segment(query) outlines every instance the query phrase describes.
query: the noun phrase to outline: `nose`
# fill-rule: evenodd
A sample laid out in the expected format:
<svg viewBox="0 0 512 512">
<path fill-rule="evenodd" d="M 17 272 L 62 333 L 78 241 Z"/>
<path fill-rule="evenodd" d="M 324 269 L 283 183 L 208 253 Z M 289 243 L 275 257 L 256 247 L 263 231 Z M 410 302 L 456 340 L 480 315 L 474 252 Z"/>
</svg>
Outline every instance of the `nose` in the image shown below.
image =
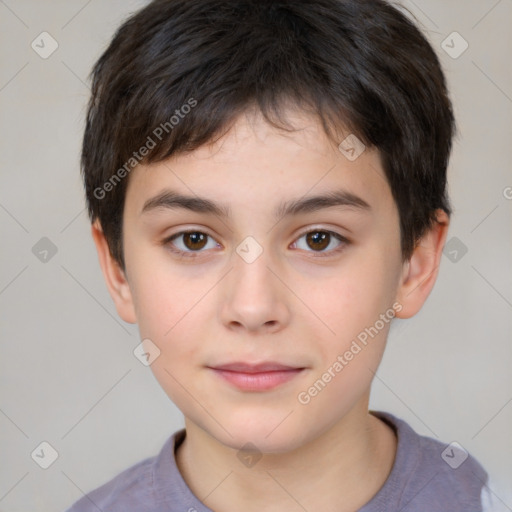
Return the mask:
<svg viewBox="0 0 512 512">
<path fill-rule="evenodd" d="M 290 322 L 290 310 L 288 302 L 290 293 L 283 282 L 287 282 L 285 276 L 279 275 L 279 271 L 264 251 L 256 260 L 249 263 L 237 254 L 233 255 L 233 268 L 226 277 L 221 293 L 220 310 L 221 321 L 227 328 L 233 331 L 247 331 L 253 333 L 274 333 L 280 331 Z"/>
</svg>

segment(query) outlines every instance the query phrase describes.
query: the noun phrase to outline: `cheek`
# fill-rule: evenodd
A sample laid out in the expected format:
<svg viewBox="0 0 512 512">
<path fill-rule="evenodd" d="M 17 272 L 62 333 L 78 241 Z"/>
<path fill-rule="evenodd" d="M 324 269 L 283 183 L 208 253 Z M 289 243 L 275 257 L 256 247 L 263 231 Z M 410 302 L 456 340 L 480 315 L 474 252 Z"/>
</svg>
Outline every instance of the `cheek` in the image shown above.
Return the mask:
<svg viewBox="0 0 512 512">
<path fill-rule="evenodd" d="M 181 325 L 196 313 L 202 298 L 213 283 L 213 276 L 209 278 L 194 271 L 193 266 L 180 268 L 177 264 L 170 262 L 170 258 L 163 249 L 156 250 L 151 248 L 146 251 L 139 250 L 131 270 L 133 277 L 131 286 L 133 299 L 141 335 L 165 342 L 181 329 Z"/>
<path fill-rule="evenodd" d="M 160 354 L 151 365 L 151 371 L 170 399 L 184 411 L 190 411 L 190 396 L 187 391 L 198 390 L 196 385 L 189 385 L 194 371 L 203 363 L 205 340 L 204 323 L 199 320 L 204 318 L 206 313 L 204 309 L 206 302 L 200 300 L 211 286 L 205 280 L 201 283 L 177 275 L 161 272 L 155 267 L 153 272 L 145 274 L 136 287 L 135 299 L 137 306 L 138 322 L 141 339 L 148 338 L 160 349 Z"/>
<path fill-rule="evenodd" d="M 192 266 L 180 269 L 176 266 L 172 270 L 169 264 L 154 261 L 137 269 L 138 273 L 134 285 L 134 299 L 141 338 L 149 338 L 160 349 L 160 356 L 150 365 L 157 379 L 168 393 L 179 393 L 179 382 L 185 383 L 190 377 L 190 371 L 205 364 L 205 347 L 210 347 L 219 333 L 205 327 L 214 314 L 212 302 L 214 288 L 220 279 L 215 272 L 205 274 Z M 169 374 L 175 377 L 176 382 Z"/>
<path fill-rule="evenodd" d="M 302 395 L 296 397 L 299 403 L 307 406 L 308 411 L 323 411 L 327 415 L 332 414 L 332 421 L 346 413 L 368 389 L 382 359 L 390 326 L 395 313 L 392 307 L 394 301 L 389 291 L 389 283 L 377 272 L 354 272 L 344 277 L 331 281 L 329 294 L 323 294 L 317 291 L 317 295 L 309 295 L 322 314 L 322 319 L 334 333 L 322 327 L 323 335 L 316 341 L 314 349 L 317 354 L 315 369 L 301 390 Z"/>
<path fill-rule="evenodd" d="M 392 272 L 386 271 L 386 263 L 375 259 L 367 258 L 367 265 L 363 258 L 359 258 L 352 263 L 340 268 L 338 274 L 332 273 L 328 278 L 318 280 L 313 287 L 310 281 L 300 283 L 298 294 L 307 298 L 305 302 L 311 306 L 311 310 L 318 317 L 320 326 L 325 334 L 325 339 L 348 339 L 354 337 L 363 329 L 371 325 L 393 304 L 396 291 Z"/>
<path fill-rule="evenodd" d="M 317 378 L 329 370 L 336 375 L 329 386 L 333 394 L 341 393 L 345 394 L 349 388 L 351 393 L 368 386 L 373 376 L 371 370 L 376 371 L 382 357 L 388 332 L 395 313 L 393 307 L 396 291 L 396 281 L 393 265 L 397 266 L 392 257 L 383 258 L 377 248 L 373 251 L 368 251 L 347 262 L 337 275 L 326 280 L 322 280 L 309 289 L 308 298 L 309 303 L 314 304 L 314 310 L 322 322 L 317 321 L 320 329 L 316 349 L 318 356 Z M 305 293 L 307 283 L 302 283 L 301 293 Z M 327 374 L 322 381 L 330 378 Z M 338 356 L 342 358 L 340 363 Z"/>
</svg>

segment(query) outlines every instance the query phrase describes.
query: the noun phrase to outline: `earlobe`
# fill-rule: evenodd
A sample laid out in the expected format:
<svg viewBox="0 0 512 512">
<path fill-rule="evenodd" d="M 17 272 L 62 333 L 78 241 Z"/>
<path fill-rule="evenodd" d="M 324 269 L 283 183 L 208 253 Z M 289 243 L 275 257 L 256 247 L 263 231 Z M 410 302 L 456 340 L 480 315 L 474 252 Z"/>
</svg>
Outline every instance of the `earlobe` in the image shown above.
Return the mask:
<svg viewBox="0 0 512 512">
<path fill-rule="evenodd" d="M 98 219 L 91 225 L 91 232 L 98 254 L 99 263 L 109 292 L 115 304 L 119 316 L 127 323 L 136 323 L 136 318 L 132 295 L 130 287 L 124 271 L 120 267 L 118 263 L 112 256 L 106 239 Z"/>
<path fill-rule="evenodd" d="M 449 225 L 449 216 L 442 210 L 436 210 L 437 220 L 418 242 L 409 261 L 404 264 L 402 276 L 397 296 L 402 308 L 395 316 L 399 318 L 409 318 L 415 315 L 422 307 L 434 286 L 436 280 Z"/>
</svg>

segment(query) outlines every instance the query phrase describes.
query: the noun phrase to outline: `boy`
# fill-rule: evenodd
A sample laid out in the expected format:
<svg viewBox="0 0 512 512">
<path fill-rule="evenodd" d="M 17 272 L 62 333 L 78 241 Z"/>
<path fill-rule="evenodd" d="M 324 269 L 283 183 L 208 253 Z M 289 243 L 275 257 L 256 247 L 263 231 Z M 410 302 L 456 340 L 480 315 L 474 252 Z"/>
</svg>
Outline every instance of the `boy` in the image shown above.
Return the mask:
<svg viewBox="0 0 512 512">
<path fill-rule="evenodd" d="M 185 428 L 173 434 L 157 456 L 139 462 L 78 501 L 69 511 L 300 511 L 482 511 L 487 474 L 477 461 L 459 449 L 417 434 L 403 421 L 390 414 L 368 410 L 371 381 L 380 363 L 392 319 L 412 317 L 420 310 L 434 285 L 449 224 L 450 207 L 446 191 L 446 172 L 455 124 L 443 73 L 434 51 L 419 30 L 398 10 L 381 0 L 266 0 L 155 0 L 123 24 L 93 70 L 93 86 L 82 151 L 82 168 L 93 235 L 107 286 L 122 320 L 138 324 L 146 358 L 158 382 L 185 415 Z"/>
</svg>

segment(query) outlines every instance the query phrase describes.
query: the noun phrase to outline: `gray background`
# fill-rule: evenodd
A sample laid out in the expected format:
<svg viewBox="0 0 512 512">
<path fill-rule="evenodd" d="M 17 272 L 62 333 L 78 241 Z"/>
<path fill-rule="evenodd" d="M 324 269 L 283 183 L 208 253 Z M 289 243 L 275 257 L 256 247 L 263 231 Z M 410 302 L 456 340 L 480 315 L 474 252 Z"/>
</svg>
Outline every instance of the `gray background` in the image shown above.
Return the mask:
<svg viewBox="0 0 512 512">
<path fill-rule="evenodd" d="M 1 340 L 0 453 L 0 512 L 59 511 L 135 462 L 157 453 L 169 435 L 184 424 L 181 414 L 157 384 L 150 371 L 135 358 L 132 351 L 140 343 L 137 328 L 119 319 L 103 281 L 88 225 L 79 173 L 78 161 L 88 89 L 87 74 L 121 21 L 145 1 L 72 1 L 0 0 L 0 52 L 1 164 L 0 215 L 2 257 L 0 269 Z M 455 210 L 449 236 L 451 254 L 444 255 L 437 285 L 422 311 L 411 320 L 395 321 L 387 351 L 374 383 L 371 408 L 389 411 L 407 420 L 417 431 L 448 443 L 455 440 L 479 459 L 492 476 L 491 487 L 500 510 L 512 510 L 512 353 L 511 344 L 512 274 L 511 270 L 512 144 L 511 0 L 469 1 L 420 0 L 404 2 L 421 23 L 440 56 L 448 78 L 460 130 L 450 165 L 450 192 Z M 40 468 L 30 455 L 45 440 L 58 452 L 58 457 L 48 469 Z M 470 44 L 467 50 L 456 58 L 449 57 L 440 44 L 455 30 Z M 30 45 L 45 30 L 58 42 L 58 49 L 44 60 Z M 44 254 L 43 236 L 51 240 L 58 252 Z M 458 52 L 461 41 L 446 40 Z"/>
</svg>

